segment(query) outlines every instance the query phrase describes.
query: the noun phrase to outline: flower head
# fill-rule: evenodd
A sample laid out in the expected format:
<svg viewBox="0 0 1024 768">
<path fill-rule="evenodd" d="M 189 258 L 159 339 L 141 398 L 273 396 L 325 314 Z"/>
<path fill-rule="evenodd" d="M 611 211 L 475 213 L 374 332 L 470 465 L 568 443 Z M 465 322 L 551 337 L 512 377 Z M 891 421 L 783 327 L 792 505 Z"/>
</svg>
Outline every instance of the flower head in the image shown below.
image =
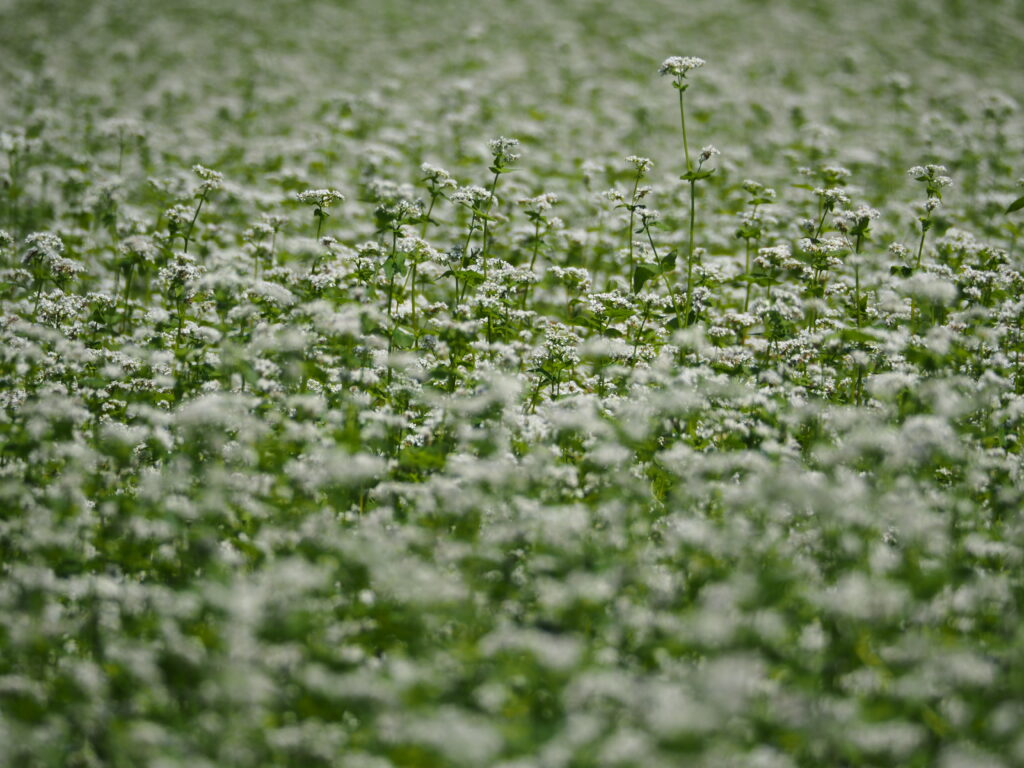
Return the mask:
<svg viewBox="0 0 1024 768">
<path fill-rule="evenodd" d="M 685 78 L 688 72 L 702 67 L 707 63 L 703 59 L 696 57 L 686 57 L 674 56 L 666 59 L 660 66 L 658 71 L 660 75 L 664 76 L 669 75 L 678 78 Z"/>
<path fill-rule="evenodd" d="M 941 199 L 941 190 L 953 184 L 952 178 L 948 176 L 945 166 L 934 164 L 929 164 L 925 166 L 915 166 L 907 170 L 908 175 L 920 182 L 925 184 L 928 197 Z"/>
<path fill-rule="evenodd" d="M 122 259 L 132 263 L 154 263 L 158 255 L 158 249 L 149 238 L 139 235 L 132 235 L 121 242 L 118 246 L 118 252 Z"/>
<path fill-rule="evenodd" d="M 427 183 L 433 188 L 438 190 L 445 189 L 454 189 L 458 186 L 456 182 L 448 172 L 442 168 L 433 165 L 429 163 L 422 163 L 420 169 L 423 174 L 423 181 Z"/>
<path fill-rule="evenodd" d="M 751 197 L 750 203 L 759 205 L 774 202 L 776 195 L 775 190 L 751 179 L 747 179 L 742 183 L 742 187 Z"/>
<path fill-rule="evenodd" d="M 867 205 L 860 205 L 856 209 L 844 211 L 837 214 L 834 220 L 835 227 L 839 232 L 862 237 L 867 236 L 871 222 L 879 217 L 879 211 Z"/>
<path fill-rule="evenodd" d="M 60 237 L 48 232 L 36 232 L 26 236 L 25 243 L 28 247 L 24 259 L 26 261 L 52 259 L 62 256 L 64 252 L 64 244 Z"/>
<path fill-rule="evenodd" d="M 309 189 L 304 191 L 296 193 L 295 198 L 301 203 L 313 205 L 321 209 L 329 207 L 333 203 L 339 203 L 344 202 L 345 198 L 341 193 L 333 189 Z"/>
<path fill-rule="evenodd" d="M 224 179 L 223 175 L 218 172 L 201 165 L 197 164 L 192 167 L 192 171 L 200 178 L 201 182 L 195 193 L 195 197 L 204 197 L 222 186 Z"/>
<path fill-rule="evenodd" d="M 785 244 L 760 248 L 757 255 L 754 259 L 754 263 L 761 268 L 770 272 L 786 269 L 797 269 L 801 266 L 801 262 L 793 257 L 789 246 Z"/>
<path fill-rule="evenodd" d="M 503 170 L 509 165 L 517 161 L 521 155 L 514 151 L 519 145 L 519 141 L 517 139 L 501 136 L 488 142 L 488 146 L 494 160 L 492 168 L 496 170 Z"/>
<path fill-rule="evenodd" d="M 642 176 L 647 174 L 653 167 L 653 161 L 648 158 L 634 155 L 630 155 L 625 160 L 634 167 L 638 174 Z"/>
<path fill-rule="evenodd" d="M 471 208 L 487 200 L 490 194 L 487 189 L 476 185 L 468 185 L 470 186 L 461 187 L 451 194 L 450 198 L 453 203 Z"/>
<path fill-rule="evenodd" d="M 551 209 L 558 201 L 557 195 L 553 193 L 543 193 L 535 197 L 518 199 L 517 203 L 523 206 L 529 212 L 539 215 Z"/>
</svg>

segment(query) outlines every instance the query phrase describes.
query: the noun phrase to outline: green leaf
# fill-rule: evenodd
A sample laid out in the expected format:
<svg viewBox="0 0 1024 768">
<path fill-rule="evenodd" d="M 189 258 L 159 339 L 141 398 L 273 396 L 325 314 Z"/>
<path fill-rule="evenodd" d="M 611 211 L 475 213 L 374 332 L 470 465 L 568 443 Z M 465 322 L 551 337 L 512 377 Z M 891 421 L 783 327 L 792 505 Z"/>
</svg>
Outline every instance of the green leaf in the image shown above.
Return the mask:
<svg viewBox="0 0 1024 768">
<path fill-rule="evenodd" d="M 411 347 L 415 340 L 415 336 L 406 329 L 399 327 L 394 330 L 392 337 L 393 342 L 400 347 Z"/>
<path fill-rule="evenodd" d="M 765 287 L 779 285 L 780 281 L 767 275 L 757 275 L 752 274 L 748 275 L 741 275 L 736 278 L 740 282 L 745 282 Z"/>
<path fill-rule="evenodd" d="M 639 291 L 648 280 L 659 274 L 651 265 L 641 264 L 636 267 L 633 277 L 632 286 L 634 292 Z"/>
<path fill-rule="evenodd" d="M 879 343 L 880 339 L 877 335 L 865 330 L 853 328 L 844 328 L 838 331 L 837 337 L 846 342 L 855 343 L 875 344 Z"/>
<path fill-rule="evenodd" d="M 388 257 L 383 264 L 384 273 L 389 280 L 396 274 L 405 276 L 405 255 L 401 253 L 397 253 L 392 257 Z"/>
<path fill-rule="evenodd" d="M 660 259 L 660 264 L 663 272 L 667 272 L 672 270 L 675 268 L 677 259 L 677 252 L 673 250 Z"/>
<path fill-rule="evenodd" d="M 483 283 L 484 281 L 483 275 L 478 270 L 464 269 L 452 270 L 452 274 L 466 284 L 474 287 Z"/>
<path fill-rule="evenodd" d="M 627 307 L 609 307 L 602 312 L 603 317 L 615 320 L 623 319 L 634 315 L 636 311 L 635 309 Z"/>
<path fill-rule="evenodd" d="M 496 219 L 488 214 L 473 206 L 472 210 L 479 220 L 480 219 L 490 221 L 496 221 Z"/>
<path fill-rule="evenodd" d="M 1006 214 L 1009 214 L 1024 208 L 1024 196 L 1021 196 L 1011 203 L 1006 210 Z"/>
<path fill-rule="evenodd" d="M 596 329 L 600 328 L 602 323 L 591 310 L 582 310 L 573 317 L 573 324 L 580 327 Z"/>
<path fill-rule="evenodd" d="M 710 170 L 691 171 L 679 177 L 681 180 L 694 182 L 700 180 L 710 177 L 715 171 L 715 169 L 708 169 Z"/>
</svg>

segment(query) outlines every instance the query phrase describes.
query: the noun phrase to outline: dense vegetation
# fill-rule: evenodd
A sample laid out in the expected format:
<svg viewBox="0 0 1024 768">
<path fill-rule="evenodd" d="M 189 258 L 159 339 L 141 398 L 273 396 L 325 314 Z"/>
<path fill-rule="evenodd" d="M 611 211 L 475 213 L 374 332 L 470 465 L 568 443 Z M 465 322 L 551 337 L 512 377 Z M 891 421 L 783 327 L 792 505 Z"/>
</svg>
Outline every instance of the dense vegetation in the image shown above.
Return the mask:
<svg viewBox="0 0 1024 768">
<path fill-rule="evenodd" d="M 1018 2 L 693 2 L 347 3 L 107 2 L 13 2 L 0 12 L 0 756 L 0 768 L 279 766 L 577 768 L 596 766 L 941 766 L 948 768 L 1024 766 L 1024 474 L 1024 296 L 1022 128 L 1024 9 Z"/>
</svg>

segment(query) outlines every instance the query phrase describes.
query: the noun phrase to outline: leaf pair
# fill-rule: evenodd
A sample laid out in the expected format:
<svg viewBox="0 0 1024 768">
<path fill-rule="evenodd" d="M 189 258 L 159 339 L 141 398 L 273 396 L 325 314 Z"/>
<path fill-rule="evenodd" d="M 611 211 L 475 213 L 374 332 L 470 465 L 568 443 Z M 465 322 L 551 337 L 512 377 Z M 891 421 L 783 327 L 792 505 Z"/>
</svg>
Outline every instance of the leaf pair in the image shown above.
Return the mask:
<svg viewBox="0 0 1024 768">
<path fill-rule="evenodd" d="M 640 290 L 646 282 L 665 273 L 670 272 L 675 269 L 677 252 L 673 250 L 663 257 L 655 264 L 638 264 L 633 275 L 632 286 L 634 293 Z"/>
<path fill-rule="evenodd" d="M 683 181 L 694 182 L 710 177 L 714 173 L 715 169 L 710 169 L 706 170 L 692 170 L 678 177 Z"/>
<path fill-rule="evenodd" d="M 404 253 L 396 251 L 396 252 L 388 256 L 383 263 L 383 269 L 386 277 L 390 280 L 395 275 L 405 276 L 405 266 L 406 256 Z"/>
</svg>

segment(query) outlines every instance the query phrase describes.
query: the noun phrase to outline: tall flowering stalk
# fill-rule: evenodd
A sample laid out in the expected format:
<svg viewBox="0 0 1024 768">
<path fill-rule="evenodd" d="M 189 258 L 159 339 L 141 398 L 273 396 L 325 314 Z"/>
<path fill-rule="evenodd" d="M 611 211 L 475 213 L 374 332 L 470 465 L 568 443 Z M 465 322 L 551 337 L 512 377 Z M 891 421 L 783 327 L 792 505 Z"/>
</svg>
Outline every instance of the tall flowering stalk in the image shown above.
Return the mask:
<svg viewBox="0 0 1024 768">
<path fill-rule="evenodd" d="M 80 264 L 64 256 L 65 246 L 60 237 L 47 231 L 29 234 L 24 241 L 27 247 L 21 263 L 34 278 L 35 292 L 32 314 L 34 319 L 37 315 L 44 285 L 50 281 L 58 288 L 63 288 L 68 281 L 83 270 Z"/>
<path fill-rule="evenodd" d="M 525 208 L 527 217 L 535 225 L 531 240 L 532 244 L 532 252 L 528 270 L 532 279 L 539 250 L 544 243 L 544 236 L 558 220 L 550 218 L 545 214 L 559 201 L 557 195 L 550 193 L 543 193 L 535 197 L 518 199 L 518 203 Z M 526 281 L 523 286 L 523 291 L 521 296 L 520 309 L 525 310 L 533 281 Z"/>
<path fill-rule="evenodd" d="M 684 57 L 674 56 L 665 60 L 659 68 L 659 75 L 673 77 L 673 86 L 678 92 L 680 119 L 686 171 L 680 178 L 689 183 L 689 228 L 687 258 L 686 313 L 683 323 L 688 326 L 691 321 L 693 298 L 693 270 L 694 254 L 696 182 L 708 177 L 713 173 L 713 169 L 704 170 L 703 165 L 715 155 L 720 153 L 711 145 L 702 148 L 695 167 L 690 155 L 686 128 L 684 95 L 689 86 L 686 80 L 687 73 L 704 66 L 705 60 L 695 57 Z"/>
<path fill-rule="evenodd" d="M 947 175 L 947 169 L 941 165 L 930 164 L 925 166 L 914 166 L 907 171 L 908 175 L 926 186 L 926 199 L 923 212 L 919 219 L 921 227 L 921 236 L 919 241 L 915 263 L 915 270 L 920 268 L 925 241 L 927 233 L 933 226 L 932 214 L 940 207 L 942 198 L 941 190 L 945 187 L 953 185 L 953 180 Z"/>
<path fill-rule="evenodd" d="M 457 188 L 452 194 L 450 199 L 456 205 L 461 206 L 470 212 L 470 220 L 468 225 L 465 243 L 455 246 L 452 251 L 452 266 L 451 273 L 454 278 L 456 303 L 461 302 L 463 294 L 468 290 L 469 280 L 464 278 L 460 289 L 460 277 L 467 278 L 466 272 L 471 263 L 472 253 L 471 248 L 472 240 L 482 213 L 481 204 L 489 198 L 489 191 L 476 185 Z"/>
<path fill-rule="evenodd" d="M 735 236 L 745 241 L 744 278 L 746 283 L 743 308 L 743 312 L 747 312 L 749 308 L 752 282 L 751 267 L 752 248 L 760 241 L 764 233 L 765 220 L 758 207 L 762 205 L 772 203 L 775 199 L 775 190 L 767 187 L 755 181 L 747 179 L 743 183 L 743 189 L 751 196 L 748 201 L 749 209 L 744 211 L 740 215 L 740 223 Z"/>
<path fill-rule="evenodd" d="M 879 217 L 879 211 L 866 205 L 860 205 L 855 210 L 846 212 L 836 220 L 836 229 L 845 235 L 849 244 L 849 238 L 854 238 L 852 243 L 854 276 L 854 310 L 856 327 L 861 329 L 864 303 L 862 298 L 860 269 L 861 263 L 861 250 L 864 241 L 870 237 L 870 230 L 871 222 Z"/>
<path fill-rule="evenodd" d="M 636 269 L 634 250 L 634 238 L 636 226 L 636 215 L 638 210 L 643 207 L 642 199 L 650 192 L 650 187 L 640 188 L 640 181 L 653 168 L 653 162 L 647 158 L 630 155 L 626 160 L 635 168 L 635 175 L 633 189 L 628 204 L 624 200 L 620 205 L 628 210 L 630 215 L 627 235 L 629 254 L 629 283 L 635 295 L 637 289 L 634 285 Z"/>
<path fill-rule="evenodd" d="M 378 234 L 382 237 L 390 235 L 391 241 L 391 248 L 382 265 L 388 284 L 387 316 L 391 319 L 396 274 L 403 277 L 406 273 L 405 258 L 406 252 L 398 248 L 399 239 L 406 235 L 405 228 L 415 222 L 420 220 L 423 215 L 423 209 L 419 203 L 400 199 L 390 203 L 383 203 L 376 208 L 374 214 L 376 221 Z"/>
<path fill-rule="evenodd" d="M 193 171 L 202 181 L 195 191 L 194 197 L 198 202 L 184 236 L 183 252 L 187 253 L 193 230 L 203 205 L 208 199 L 210 194 L 220 188 L 223 183 L 223 174 L 197 164 L 193 166 Z"/>
<path fill-rule="evenodd" d="M 481 217 L 483 221 L 482 242 L 483 277 L 487 278 L 488 271 L 489 223 L 492 219 L 490 212 L 493 205 L 497 183 L 501 175 L 512 170 L 510 166 L 520 158 L 520 154 L 514 151 L 520 143 L 515 139 L 501 136 L 489 142 L 489 148 L 491 152 L 493 161 L 489 169 L 494 175 L 489 189 L 489 193 Z"/>
<path fill-rule="evenodd" d="M 441 198 L 447 198 L 446 190 L 456 190 L 459 186 L 446 170 L 428 163 L 424 163 L 419 167 L 423 176 L 421 180 L 427 186 L 430 196 L 430 201 L 425 213 L 422 217 L 420 237 L 425 239 L 428 226 L 432 223 L 437 223 L 431 218 L 436 202 Z"/>
<path fill-rule="evenodd" d="M 333 189 L 310 189 L 295 194 L 296 200 L 301 203 L 314 206 L 313 216 L 317 219 L 317 225 L 315 239 L 319 242 L 324 220 L 329 217 L 328 208 L 335 203 L 342 203 L 346 200 L 341 193 Z"/>
</svg>

